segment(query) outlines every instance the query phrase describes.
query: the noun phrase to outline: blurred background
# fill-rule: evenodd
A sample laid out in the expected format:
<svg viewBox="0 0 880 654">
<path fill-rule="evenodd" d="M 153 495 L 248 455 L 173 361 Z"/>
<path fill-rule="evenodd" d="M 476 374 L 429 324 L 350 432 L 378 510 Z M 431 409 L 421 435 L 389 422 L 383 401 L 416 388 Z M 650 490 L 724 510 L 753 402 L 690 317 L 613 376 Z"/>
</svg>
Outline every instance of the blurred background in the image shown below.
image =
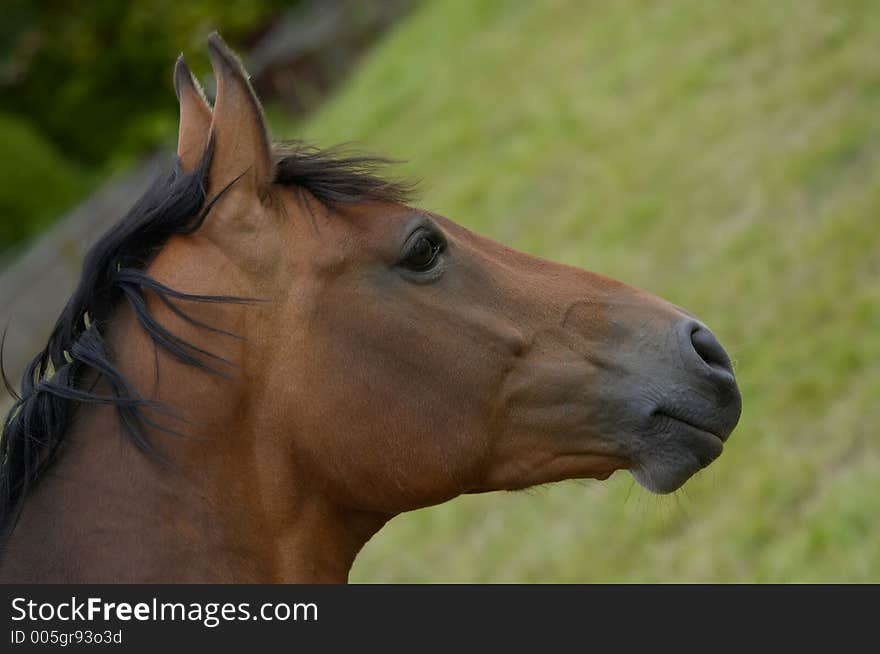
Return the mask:
<svg viewBox="0 0 880 654">
<path fill-rule="evenodd" d="M 0 319 L 9 329 L 5 357 L 14 378 L 42 343 L 76 280 L 83 249 L 127 209 L 171 157 L 178 117 L 170 72 L 180 50 L 211 92 L 204 37 L 215 28 L 242 54 L 265 105 L 276 138 L 306 138 L 323 145 L 352 140 L 375 152 L 409 160 L 399 173 L 424 179 L 422 205 L 525 251 L 616 277 L 664 297 L 704 318 L 733 356 L 744 397 L 744 415 L 720 459 L 673 496 L 653 497 L 620 472 L 606 482 L 569 482 L 522 492 L 472 496 L 398 517 L 365 547 L 353 569 L 352 581 L 628 582 L 675 581 L 751 582 L 880 581 L 880 6 L 871 0 L 789 0 L 707 3 L 700 0 L 548 0 L 540 3 L 491 0 L 352 1 L 209 0 L 57 3 L 5 0 L 0 31 Z"/>
</svg>

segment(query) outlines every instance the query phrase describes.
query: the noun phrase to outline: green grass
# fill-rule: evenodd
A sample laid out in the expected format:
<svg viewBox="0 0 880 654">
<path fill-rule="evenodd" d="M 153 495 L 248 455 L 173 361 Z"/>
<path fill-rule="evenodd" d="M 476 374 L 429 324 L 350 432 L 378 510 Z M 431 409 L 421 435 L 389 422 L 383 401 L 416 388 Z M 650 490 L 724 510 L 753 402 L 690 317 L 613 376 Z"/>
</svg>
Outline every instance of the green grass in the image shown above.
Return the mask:
<svg viewBox="0 0 880 654">
<path fill-rule="evenodd" d="M 410 159 L 405 171 L 426 180 L 423 205 L 523 250 L 620 278 L 687 307 L 710 324 L 733 355 L 744 396 L 744 417 L 720 459 L 673 497 L 653 497 L 620 472 L 606 482 L 571 482 L 523 492 L 471 496 L 397 518 L 367 545 L 356 562 L 353 581 L 880 581 L 880 12 L 874 2 L 787 0 L 726 3 L 555 0 L 531 3 L 462 0 L 428 2 L 370 54 L 331 104 L 293 135 L 328 143 L 356 138 L 374 150 Z"/>
</svg>

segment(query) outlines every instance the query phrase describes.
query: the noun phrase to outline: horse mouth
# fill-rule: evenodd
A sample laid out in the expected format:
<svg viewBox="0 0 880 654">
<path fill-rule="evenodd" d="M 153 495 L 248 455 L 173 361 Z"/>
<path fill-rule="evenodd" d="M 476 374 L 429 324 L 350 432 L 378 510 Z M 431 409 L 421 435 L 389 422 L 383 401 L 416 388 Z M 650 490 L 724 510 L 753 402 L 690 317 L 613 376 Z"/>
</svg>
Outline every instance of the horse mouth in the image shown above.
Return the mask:
<svg viewBox="0 0 880 654">
<path fill-rule="evenodd" d="M 653 412 L 653 415 L 668 426 L 673 427 L 677 425 L 694 430 L 715 438 L 723 444 L 727 439 L 732 431 L 732 429 L 719 429 L 719 426 L 708 425 L 703 421 L 699 421 L 693 418 L 684 416 L 681 412 L 677 412 L 667 409 L 658 409 Z"/>
<path fill-rule="evenodd" d="M 725 441 L 733 427 L 711 419 L 700 419 L 666 408 L 652 411 L 652 432 L 645 447 L 636 455 L 636 465 L 631 468 L 631 473 L 636 480 L 649 491 L 660 494 L 670 493 L 678 489 L 695 474 L 706 467 L 721 455 Z"/>
</svg>

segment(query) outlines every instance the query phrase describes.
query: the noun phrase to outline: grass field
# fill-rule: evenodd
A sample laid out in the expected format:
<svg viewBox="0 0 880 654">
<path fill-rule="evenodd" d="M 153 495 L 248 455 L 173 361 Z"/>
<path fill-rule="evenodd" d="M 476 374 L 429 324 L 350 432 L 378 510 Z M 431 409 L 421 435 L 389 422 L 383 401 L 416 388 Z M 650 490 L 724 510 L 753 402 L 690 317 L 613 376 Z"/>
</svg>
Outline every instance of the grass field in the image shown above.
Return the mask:
<svg viewBox="0 0 880 654">
<path fill-rule="evenodd" d="M 620 472 L 606 482 L 571 482 L 523 492 L 471 496 L 397 518 L 365 547 L 353 570 L 353 581 L 880 581 L 880 9 L 875 2 L 787 0 L 726 3 L 553 0 L 538 3 L 463 0 L 427 2 L 374 51 L 321 114 L 287 134 L 327 143 L 356 139 L 370 149 L 411 160 L 402 171 L 425 179 L 422 205 L 526 251 L 617 277 L 689 308 L 711 326 L 733 355 L 744 396 L 744 416 L 721 458 L 674 496 L 653 497 Z"/>
</svg>

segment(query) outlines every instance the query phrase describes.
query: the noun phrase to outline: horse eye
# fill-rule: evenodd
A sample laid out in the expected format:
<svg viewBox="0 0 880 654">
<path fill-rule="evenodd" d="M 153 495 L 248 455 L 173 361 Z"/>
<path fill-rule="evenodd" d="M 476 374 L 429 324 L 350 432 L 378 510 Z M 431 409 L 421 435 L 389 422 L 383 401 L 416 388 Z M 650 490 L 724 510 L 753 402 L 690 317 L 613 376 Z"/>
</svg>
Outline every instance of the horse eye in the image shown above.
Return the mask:
<svg viewBox="0 0 880 654">
<path fill-rule="evenodd" d="M 403 262 L 406 267 L 415 271 L 424 271 L 430 268 L 435 262 L 441 246 L 428 236 L 424 235 L 419 237 L 410 249 Z"/>
</svg>

